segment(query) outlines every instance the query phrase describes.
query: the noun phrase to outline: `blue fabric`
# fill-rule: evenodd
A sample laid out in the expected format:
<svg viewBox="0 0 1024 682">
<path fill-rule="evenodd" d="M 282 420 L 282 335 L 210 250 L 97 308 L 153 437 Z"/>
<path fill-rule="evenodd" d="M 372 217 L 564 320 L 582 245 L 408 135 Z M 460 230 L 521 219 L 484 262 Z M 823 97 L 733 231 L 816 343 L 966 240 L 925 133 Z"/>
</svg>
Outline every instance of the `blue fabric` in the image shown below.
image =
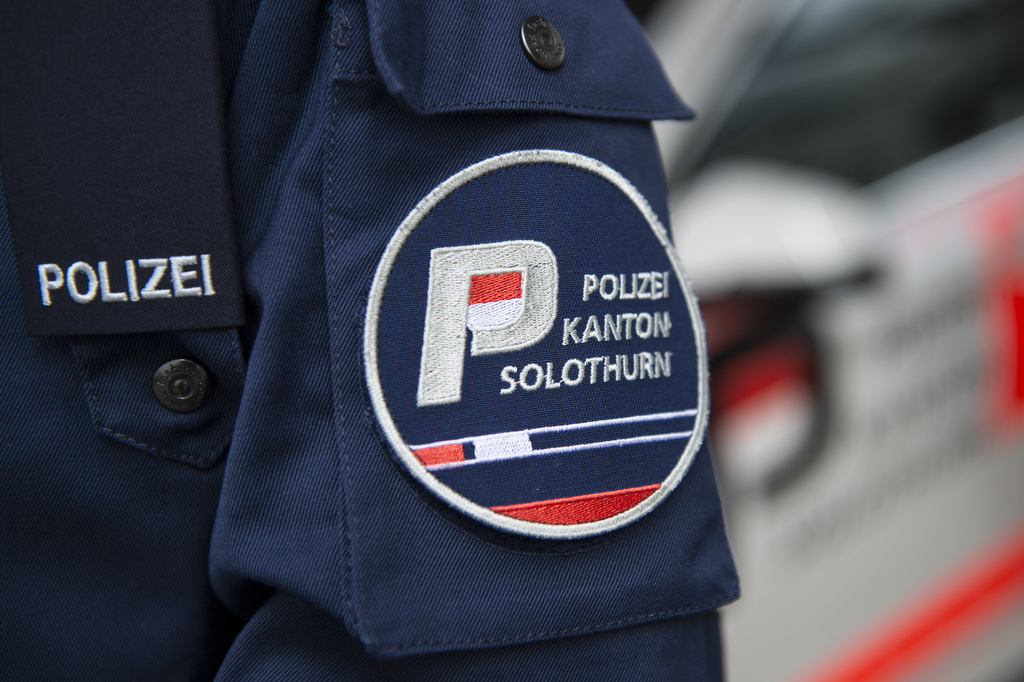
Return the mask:
<svg viewBox="0 0 1024 682">
<path fill-rule="evenodd" d="M 224 422 L 232 423 L 236 406 L 230 397 L 241 392 L 241 377 L 231 369 L 238 361 L 235 329 L 75 340 L 27 337 L 23 322 L 5 204 L 0 196 L 0 353 L 5 365 L 5 389 L 0 402 L 0 503 L 0 668 L 5 678 L 24 680 L 97 679 L 209 679 L 238 628 L 211 590 L 206 571 L 209 539 L 224 468 L 205 468 L 223 455 Z M 171 413 L 155 402 L 148 384 L 162 362 L 181 355 L 200 355 L 204 363 L 221 368 L 217 388 L 224 394 L 191 416 Z"/>
<path fill-rule="evenodd" d="M 419 113 L 494 111 L 546 111 L 599 117 L 643 120 L 693 117 L 693 113 L 664 84 L 664 77 L 653 53 L 646 46 L 642 28 L 623 3 L 616 0 L 590 0 L 585 3 L 545 3 L 542 12 L 563 38 L 567 57 L 557 71 L 543 71 L 523 57 L 518 31 L 524 19 L 538 11 L 538 4 L 522 0 L 490 3 L 425 0 L 370 0 L 370 37 L 377 68 L 389 91 Z"/>
<path fill-rule="evenodd" d="M 716 611 L 687 618 L 679 618 L 606 633 L 467 652 L 447 652 L 381 661 L 368 656 L 357 641 L 349 638 L 342 624 L 305 602 L 283 593 L 277 593 L 265 604 L 220 671 L 218 682 L 237 682 L 253 680 L 302 680 L 306 682 L 361 681 L 476 682 L 483 680 L 542 681 L 642 680 L 646 682 L 698 682 L 723 679 Z"/>
<path fill-rule="evenodd" d="M 516 537 L 473 522 L 430 495 L 398 465 L 380 435 L 364 386 L 361 340 L 366 301 L 374 270 L 392 233 L 414 204 L 448 176 L 484 158 L 516 149 L 556 148 L 596 157 L 625 175 L 666 219 L 665 188 L 647 114 L 595 116 L 580 109 L 525 113 L 517 104 L 429 116 L 378 72 L 368 14 L 360 4 L 267 0 L 259 5 L 223 3 L 219 10 L 229 103 L 229 148 L 248 321 L 243 329 L 65 340 L 26 338 L 22 324 L 4 212 L 0 259 L 0 343 L 11 386 L 2 398 L 0 499 L 5 521 L 0 527 L 0 668 L 12 679 L 364 680 L 577 679 L 721 679 L 716 607 L 736 597 L 737 587 L 706 447 L 677 490 L 648 516 L 609 535 L 569 542 Z M 489 15 L 477 2 L 424 4 L 423 15 L 457 17 L 475 46 L 508 37 L 516 48 L 486 58 L 498 98 L 531 99 L 528 70 L 506 80 L 502 68 L 532 67 L 516 43 L 518 29 L 465 19 Z M 550 9 L 570 51 L 564 72 L 564 93 L 575 103 L 604 105 L 621 97 L 622 76 L 575 89 L 569 59 L 593 58 L 597 70 L 606 54 L 581 54 L 578 31 L 593 24 L 610 33 L 625 11 L 595 6 L 587 19 L 567 20 L 578 11 L 568 2 Z M 171 414 L 145 393 L 155 367 L 179 355 L 199 360 L 214 373 L 215 394 L 194 414 Z M 622 106 L 684 116 L 638 34 L 624 39 L 648 87 Z M 431 66 L 414 78 L 419 104 L 451 99 L 458 89 Z M 406 35 L 389 54 L 410 69 L 438 24 L 431 19 L 419 39 Z M 372 21 L 395 22 L 409 7 L 381 2 Z M 475 100 L 482 85 L 467 77 L 462 101 Z"/>
</svg>

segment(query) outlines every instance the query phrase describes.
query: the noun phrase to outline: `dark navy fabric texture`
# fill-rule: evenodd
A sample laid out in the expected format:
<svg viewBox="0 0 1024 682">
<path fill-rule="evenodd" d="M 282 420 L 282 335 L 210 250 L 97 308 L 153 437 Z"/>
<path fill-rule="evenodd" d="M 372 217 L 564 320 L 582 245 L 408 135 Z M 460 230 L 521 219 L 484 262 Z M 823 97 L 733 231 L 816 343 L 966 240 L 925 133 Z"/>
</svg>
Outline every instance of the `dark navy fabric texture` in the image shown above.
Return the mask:
<svg viewBox="0 0 1024 682">
<path fill-rule="evenodd" d="M 505 13 L 480 3 L 428 2 L 420 8 L 423 33 L 415 37 L 403 3 L 373 3 L 373 21 L 404 25 L 404 39 L 385 49 L 416 101 L 397 91 L 372 43 L 371 17 L 360 2 L 256 1 L 218 4 L 225 83 L 229 87 L 228 145 L 248 322 L 240 329 L 63 339 L 27 337 L 21 317 L 5 209 L 0 203 L 0 350 L 8 369 L 9 387 L 1 399 L 0 668 L 9 679 L 184 680 L 529 680 L 556 679 L 721 680 L 717 607 L 736 597 L 737 585 L 706 445 L 672 496 L 645 517 L 608 535 L 568 542 L 511 536 L 474 522 L 435 498 L 396 463 L 370 408 L 364 377 L 362 334 L 370 283 L 387 242 L 412 206 L 447 177 L 485 158 L 520 149 L 560 149 L 596 158 L 622 173 L 666 219 L 664 180 L 647 118 L 681 114 L 638 32 L 624 31 L 636 81 L 650 81 L 649 101 L 619 103 L 665 113 L 602 116 L 577 108 L 534 110 L 491 104 L 430 117 L 415 111 L 425 103 L 481 98 L 480 73 L 450 82 L 431 55 L 443 33 L 434 17 L 448 17 L 473 46 L 510 39 L 515 50 L 495 47 L 485 61 L 492 80 L 518 100 L 548 100 L 555 89 L 575 104 L 607 105 L 625 84 L 617 64 L 608 64 L 609 87 L 574 85 L 570 59 L 583 59 L 579 31 L 614 32 L 626 10 L 594 5 L 587 17 L 571 3 L 553 3 L 550 18 L 567 39 L 566 78 L 538 84 L 503 71 L 533 66 L 518 47 L 518 26 L 486 20 Z M 215 377 L 211 400 L 193 414 L 170 413 L 147 392 L 157 366 L 178 356 L 200 361 Z M 594 73 L 622 51 L 590 50 Z M 566 203 L 601 199 L 566 195 Z"/>
<path fill-rule="evenodd" d="M 520 0 L 484 4 L 470 0 L 369 0 L 370 35 L 376 66 L 390 93 L 419 113 L 494 111 L 546 111 L 598 117 L 641 120 L 689 118 L 694 115 L 667 86 L 658 61 L 646 45 L 642 29 L 627 7 L 617 0 L 590 0 L 585 3 L 536 3 Z M 554 71 L 543 70 L 525 58 L 518 33 L 525 18 L 541 11 L 563 38 L 566 55 L 563 65 Z"/>
<path fill-rule="evenodd" d="M 305 682 L 365 681 L 476 682 L 484 680 L 589 682 L 596 680 L 651 682 L 699 682 L 723 679 L 717 612 L 632 627 L 619 631 L 468 652 L 450 652 L 378 661 L 366 654 L 358 642 L 349 638 L 340 622 L 289 595 L 277 593 L 253 620 L 260 624 L 252 629 L 254 634 L 238 646 L 220 672 L 218 682 L 296 679 Z M 311 650 L 317 651 L 319 656 L 309 656 Z"/>
<path fill-rule="evenodd" d="M 15 265 L 8 232 L 6 207 L 0 199 L 0 356 L 4 359 L 5 387 L 0 403 L 0 665 L 4 679 L 16 680 L 192 680 L 210 679 L 238 627 L 211 590 L 206 570 L 209 538 L 224 469 L 201 469 L 223 453 L 223 427 L 204 409 L 187 419 L 169 412 L 146 393 L 154 370 L 172 354 L 186 350 L 209 366 L 232 367 L 236 361 L 235 330 L 216 330 L 200 342 L 177 334 L 116 337 L 102 355 L 87 346 L 78 358 L 66 338 L 28 338 L 21 313 Z M 212 406 L 221 421 L 232 421 L 231 393 L 240 390 L 240 378 L 226 370 L 221 381 L 226 393 Z M 101 395 L 90 399 L 87 374 L 99 378 Z M 166 445 L 182 457 L 152 451 Z M 106 393 L 115 381 L 122 387 L 116 396 Z M 151 449 L 127 435 L 151 439 Z"/>
</svg>

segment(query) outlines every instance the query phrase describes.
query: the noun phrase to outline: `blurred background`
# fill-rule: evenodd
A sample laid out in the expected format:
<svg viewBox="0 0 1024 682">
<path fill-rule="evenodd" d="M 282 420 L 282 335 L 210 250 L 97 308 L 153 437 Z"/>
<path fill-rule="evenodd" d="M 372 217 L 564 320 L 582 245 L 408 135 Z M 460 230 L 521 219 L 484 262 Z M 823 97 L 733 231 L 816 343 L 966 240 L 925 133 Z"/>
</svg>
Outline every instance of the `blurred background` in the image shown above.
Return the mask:
<svg viewBox="0 0 1024 682">
<path fill-rule="evenodd" d="M 670 183 L 674 237 L 704 311 L 712 364 L 711 432 L 733 548 L 740 567 L 744 597 L 723 615 L 728 675 L 733 682 L 840 682 L 896 680 L 1024 681 L 1024 1 L 1012 0 L 638 0 L 632 3 L 678 92 L 699 112 L 697 122 L 659 124 L 658 133 Z"/>
</svg>

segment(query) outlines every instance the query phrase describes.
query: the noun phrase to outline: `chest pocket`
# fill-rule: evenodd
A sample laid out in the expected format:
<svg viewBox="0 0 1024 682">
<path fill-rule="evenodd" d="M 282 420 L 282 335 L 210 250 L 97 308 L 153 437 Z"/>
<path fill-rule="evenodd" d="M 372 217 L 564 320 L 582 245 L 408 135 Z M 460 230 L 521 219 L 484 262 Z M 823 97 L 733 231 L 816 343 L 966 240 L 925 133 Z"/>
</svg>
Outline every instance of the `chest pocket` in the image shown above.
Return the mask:
<svg viewBox="0 0 1024 682">
<path fill-rule="evenodd" d="M 556 69 L 538 67 L 522 44 L 521 27 L 538 9 L 525 2 L 372 1 L 334 6 L 330 124 L 324 160 L 326 269 L 343 503 L 339 511 L 347 601 L 338 608 L 372 654 L 387 656 L 496 646 L 606 630 L 713 609 L 736 598 L 737 585 L 703 430 L 706 419 L 706 367 L 701 326 L 657 226 L 666 218 L 664 179 L 648 121 L 693 115 L 674 95 L 634 18 L 616 1 L 544 3 L 545 20 L 559 32 L 565 59 Z M 480 313 L 437 303 L 449 280 L 431 273 L 433 259 L 466 268 L 467 303 L 502 303 Z M 463 343 L 426 371 L 429 339 Z M 554 436 L 583 429 L 594 433 L 564 444 Z M 423 388 L 425 374 L 447 377 L 440 388 Z M 557 52 L 557 37 L 545 35 L 545 50 Z M 641 509 L 620 524 L 621 510 Z"/>
</svg>

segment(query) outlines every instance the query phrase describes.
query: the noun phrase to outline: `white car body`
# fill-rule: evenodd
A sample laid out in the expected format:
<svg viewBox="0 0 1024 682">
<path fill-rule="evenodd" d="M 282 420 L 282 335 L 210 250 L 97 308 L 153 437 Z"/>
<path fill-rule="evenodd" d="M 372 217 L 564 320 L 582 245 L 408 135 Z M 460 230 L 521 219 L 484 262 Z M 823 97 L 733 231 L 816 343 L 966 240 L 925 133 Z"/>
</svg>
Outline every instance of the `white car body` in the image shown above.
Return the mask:
<svg viewBox="0 0 1024 682">
<path fill-rule="evenodd" d="M 822 286 L 806 317 L 820 345 L 831 418 L 813 464 L 779 492 L 768 495 L 752 484 L 780 457 L 807 415 L 806 395 L 781 391 L 723 418 L 717 446 L 731 540 L 739 564 L 743 596 L 723 618 L 728 677 L 734 682 L 894 680 L 996 681 L 1018 679 L 1024 669 L 1024 119 L 1016 119 L 861 188 L 816 172 L 778 169 L 779 187 L 772 187 L 772 167 L 742 161 L 712 166 L 673 189 L 673 233 L 698 295 L 710 300 L 734 289 Z M 658 129 L 670 174 L 701 155 L 771 44 L 803 2 L 707 0 L 661 8 L 648 26 L 674 85 L 702 117 L 690 130 L 674 123 Z M 864 264 L 876 266 L 879 275 L 868 284 L 830 289 L 824 285 Z M 839 12 L 856 10 L 855 0 L 819 0 Z"/>
</svg>

